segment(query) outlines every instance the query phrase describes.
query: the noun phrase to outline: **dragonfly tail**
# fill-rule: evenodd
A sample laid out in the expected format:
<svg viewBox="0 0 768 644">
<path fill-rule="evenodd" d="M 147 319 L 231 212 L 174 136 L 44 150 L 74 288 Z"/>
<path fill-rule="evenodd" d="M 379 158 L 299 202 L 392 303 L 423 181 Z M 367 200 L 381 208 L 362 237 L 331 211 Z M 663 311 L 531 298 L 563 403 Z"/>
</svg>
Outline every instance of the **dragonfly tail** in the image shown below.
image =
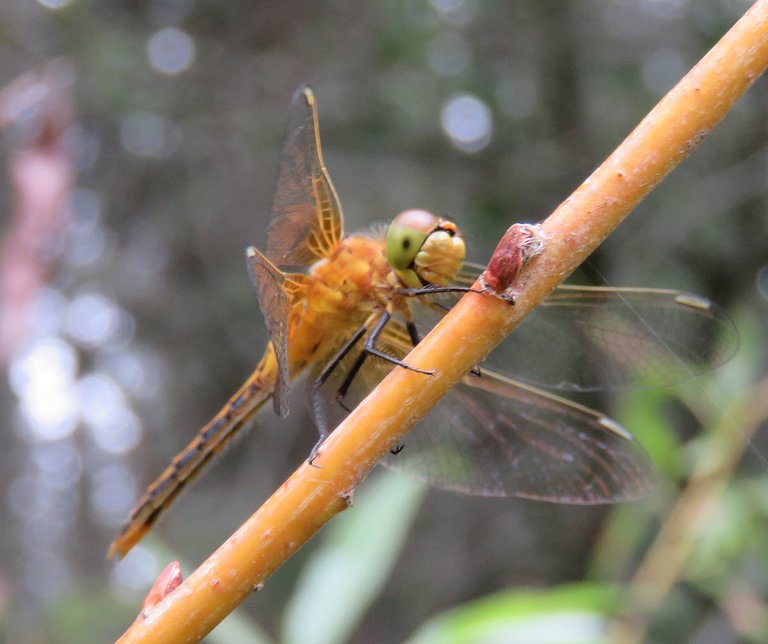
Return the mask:
<svg viewBox="0 0 768 644">
<path fill-rule="evenodd" d="M 149 486 L 110 546 L 107 556 L 123 558 L 138 541 L 149 531 L 160 515 L 172 502 L 181 491 L 202 469 L 209 459 L 231 441 L 238 431 L 247 425 L 266 402 L 272 397 L 278 372 L 275 354 L 270 343 L 264 356 L 250 377 L 219 412 L 204 426 L 190 443 L 177 455 L 159 477 Z"/>
</svg>

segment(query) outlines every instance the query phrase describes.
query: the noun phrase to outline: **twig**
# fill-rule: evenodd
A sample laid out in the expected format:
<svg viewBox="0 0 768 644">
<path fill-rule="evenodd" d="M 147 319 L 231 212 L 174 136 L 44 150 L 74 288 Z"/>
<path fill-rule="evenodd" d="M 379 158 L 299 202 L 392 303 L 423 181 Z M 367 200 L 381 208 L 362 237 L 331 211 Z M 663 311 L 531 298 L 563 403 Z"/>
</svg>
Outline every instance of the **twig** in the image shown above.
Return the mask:
<svg viewBox="0 0 768 644">
<path fill-rule="evenodd" d="M 304 463 L 269 500 L 175 591 L 163 600 L 146 619 L 136 624 L 122 637 L 122 642 L 174 642 L 199 640 L 240 603 L 329 519 L 348 506 L 353 491 L 383 455 L 407 433 L 465 374 L 477 364 L 602 242 L 605 238 L 663 177 L 695 148 L 768 65 L 768 0 L 760 0 L 668 95 L 654 109 L 609 158 L 541 225 L 546 247 L 519 275 L 514 308 L 502 299 L 471 293 L 464 297 L 407 358 L 409 365 L 437 371 L 429 379 L 404 369 L 394 369 L 333 433 L 315 461 L 316 468 Z"/>
</svg>

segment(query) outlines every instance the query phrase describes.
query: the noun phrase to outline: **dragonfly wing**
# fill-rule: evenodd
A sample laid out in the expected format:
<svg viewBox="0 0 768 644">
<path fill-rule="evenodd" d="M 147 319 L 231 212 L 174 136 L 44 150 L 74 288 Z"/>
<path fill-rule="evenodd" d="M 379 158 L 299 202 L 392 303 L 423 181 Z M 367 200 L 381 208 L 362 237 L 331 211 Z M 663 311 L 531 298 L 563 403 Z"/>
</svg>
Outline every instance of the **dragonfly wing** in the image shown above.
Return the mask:
<svg viewBox="0 0 768 644">
<path fill-rule="evenodd" d="M 260 309 L 264 318 L 270 336 L 278 367 L 278 372 L 274 387 L 273 401 L 275 412 L 283 418 L 288 412 L 287 394 L 289 373 L 288 366 L 288 320 L 291 298 L 286 289 L 286 274 L 279 270 L 255 247 L 249 247 L 246 252 L 246 256 L 250 277 L 256 293 Z"/>
<path fill-rule="evenodd" d="M 662 386 L 677 383 L 705 373 L 722 364 L 733 356 L 738 346 L 738 334 L 732 321 L 725 311 L 705 298 L 675 290 L 601 288 L 576 286 L 562 286 L 555 290 L 543 303 L 509 338 L 489 362 L 491 366 L 515 372 L 525 382 L 552 386 L 564 390 L 587 391 L 601 389 L 618 389 L 630 386 Z"/>
<path fill-rule="evenodd" d="M 333 185 L 325 167 L 322 155 L 315 97 L 310 87 L 301 87 L 294 93 L 289 110 L 288 130 L 281 156 L 273 197 L 270 223 L 267 233 L 266 257 L 279 266 L 308 265 L 328 255 L 330 251 L 343 237 L 343 217 L 341 207 Z"/>
<path fill-rule="evenodd" d="M 724 310 L 703 297 L 674 290 L 589 287 L 565 285 L 555 289 L 490 356 L 485 364 L 522 382 L 569 391 L 588 391 L 624 388 L 630 386 L 665 386 L 706 373 L 730 359 L 738 348 L 738 333 L 733 322 Z M 455 302 L 458 295 L 449 293 L 424 296 L 413 307 L 414 321 L 424 335 Z M 476 275 L 471 265 L 463 274 L 462 283 L 471 283 Z"/>
<path fill-rule="evenodd" d="M 584 504 L 610 503 L 641 498 L 653 489 L 655 482 L 653 466 L 641 446 L 633 440 L 629 433 L 604 415 L 561 398 L 503 378 L 485 369 L 480 377 L 470 375 L 440 402 L 407 438 L 402 452 L 386 459 L 385 464 L 440 488 L 486 496 L 514 496 L 561 503 Z"/>
<path fill-rule="evenodd" d="M 469 375 L 448 394 L 405 439 L 404 449 L 400 453 L 384 458 L 384 464 L 440 488 L 486 496 L 514 496 L 565 503 L 584 504 L 608 503 L 639 498 L 649 493 L 655 482 L 654 468 L 641 446 L 618 424 L 598 412 L 520 383 L 516 383 L 485 369 L 480 377 Z M 383 360 L 369 357 L 350 388 L 344 403 L 347 408 L 353 408 L 395 366 Z M 322 393 L 329 420 L 337 424 L 346 413 L 337 401 L 336 392 L 358 352 L 353 350 L 333 374 Z M 394 357 L 403 358 L 411 348 L 410 336 L 401 325 L 391 321 L 380 339 L 379 348 Z"/>
</svg>

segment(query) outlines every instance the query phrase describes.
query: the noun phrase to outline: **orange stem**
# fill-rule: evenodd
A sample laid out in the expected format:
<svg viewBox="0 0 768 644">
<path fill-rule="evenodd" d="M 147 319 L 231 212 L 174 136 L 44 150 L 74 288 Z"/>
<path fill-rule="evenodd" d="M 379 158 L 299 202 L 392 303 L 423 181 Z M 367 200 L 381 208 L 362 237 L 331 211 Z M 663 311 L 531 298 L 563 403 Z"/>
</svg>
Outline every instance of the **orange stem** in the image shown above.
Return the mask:
<svg viewBox="0 0 768 644">
<path fill-rule="evenodd" d="M 695 148 L 768 65 L 768 0 L 760 0 L 655 108 L 605 162 L 542 224 L 546 247 L 519 276 L 515 307 L 490 296 L 468 294 L 408 356 L 408 364 L 437 371 L 434 378 L 395 368 L 331 435 L 312 467 L 304 463 L 204 564 L 122 637 L 121 642 L 171 642 L 200 640 L 336 513 L 346 508 L 352 493 L 390 446 L 397 443 L 472 367 L 477 364 L 602 242 L 605 238 L 663 177 Z"/>
</svg>

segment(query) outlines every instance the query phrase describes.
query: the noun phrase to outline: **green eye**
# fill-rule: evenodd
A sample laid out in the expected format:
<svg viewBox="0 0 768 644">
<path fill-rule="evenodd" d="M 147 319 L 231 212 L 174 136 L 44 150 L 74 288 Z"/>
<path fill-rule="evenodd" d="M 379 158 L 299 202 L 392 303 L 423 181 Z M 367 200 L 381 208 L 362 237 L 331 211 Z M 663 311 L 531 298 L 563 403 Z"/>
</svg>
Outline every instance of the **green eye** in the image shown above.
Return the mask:
<svg viewBox="0 0 768 644">
<path fill-rule="evenodd" d="M 412 264 L 415 257 L 428 235 L 413 229 L 398 225 L 395 219 L 388 229 L 386 237 L 386 253 L 387 259 L 393 268 L 400 270 L 406 269 Z"/>
<path fill-rule="evenodd" d="M 385 242 L 386 258 L 402 283 L 410 288 L 418 289 L 428 284 L 447 285 L 454 279 L 460 268 L 465 256 L 465 244 L 458 229 L 452 222 L 442 219 L 427 211 L 414 209 L 402 212 L 394 219 L 387 232 Z"/>
<path fill-rule="evenodd" d="M 423 286 L 423 281 L 413 267 L 414 260 L 429 236 L 439 225 L 440 219 L 433 214 L 423 210 L 414 209 L 402 212 L 395 218 L 389 227 L 386 235 L 385 246 L 386 258 L 406 287 L 419 288 Z"/>
</svg>

